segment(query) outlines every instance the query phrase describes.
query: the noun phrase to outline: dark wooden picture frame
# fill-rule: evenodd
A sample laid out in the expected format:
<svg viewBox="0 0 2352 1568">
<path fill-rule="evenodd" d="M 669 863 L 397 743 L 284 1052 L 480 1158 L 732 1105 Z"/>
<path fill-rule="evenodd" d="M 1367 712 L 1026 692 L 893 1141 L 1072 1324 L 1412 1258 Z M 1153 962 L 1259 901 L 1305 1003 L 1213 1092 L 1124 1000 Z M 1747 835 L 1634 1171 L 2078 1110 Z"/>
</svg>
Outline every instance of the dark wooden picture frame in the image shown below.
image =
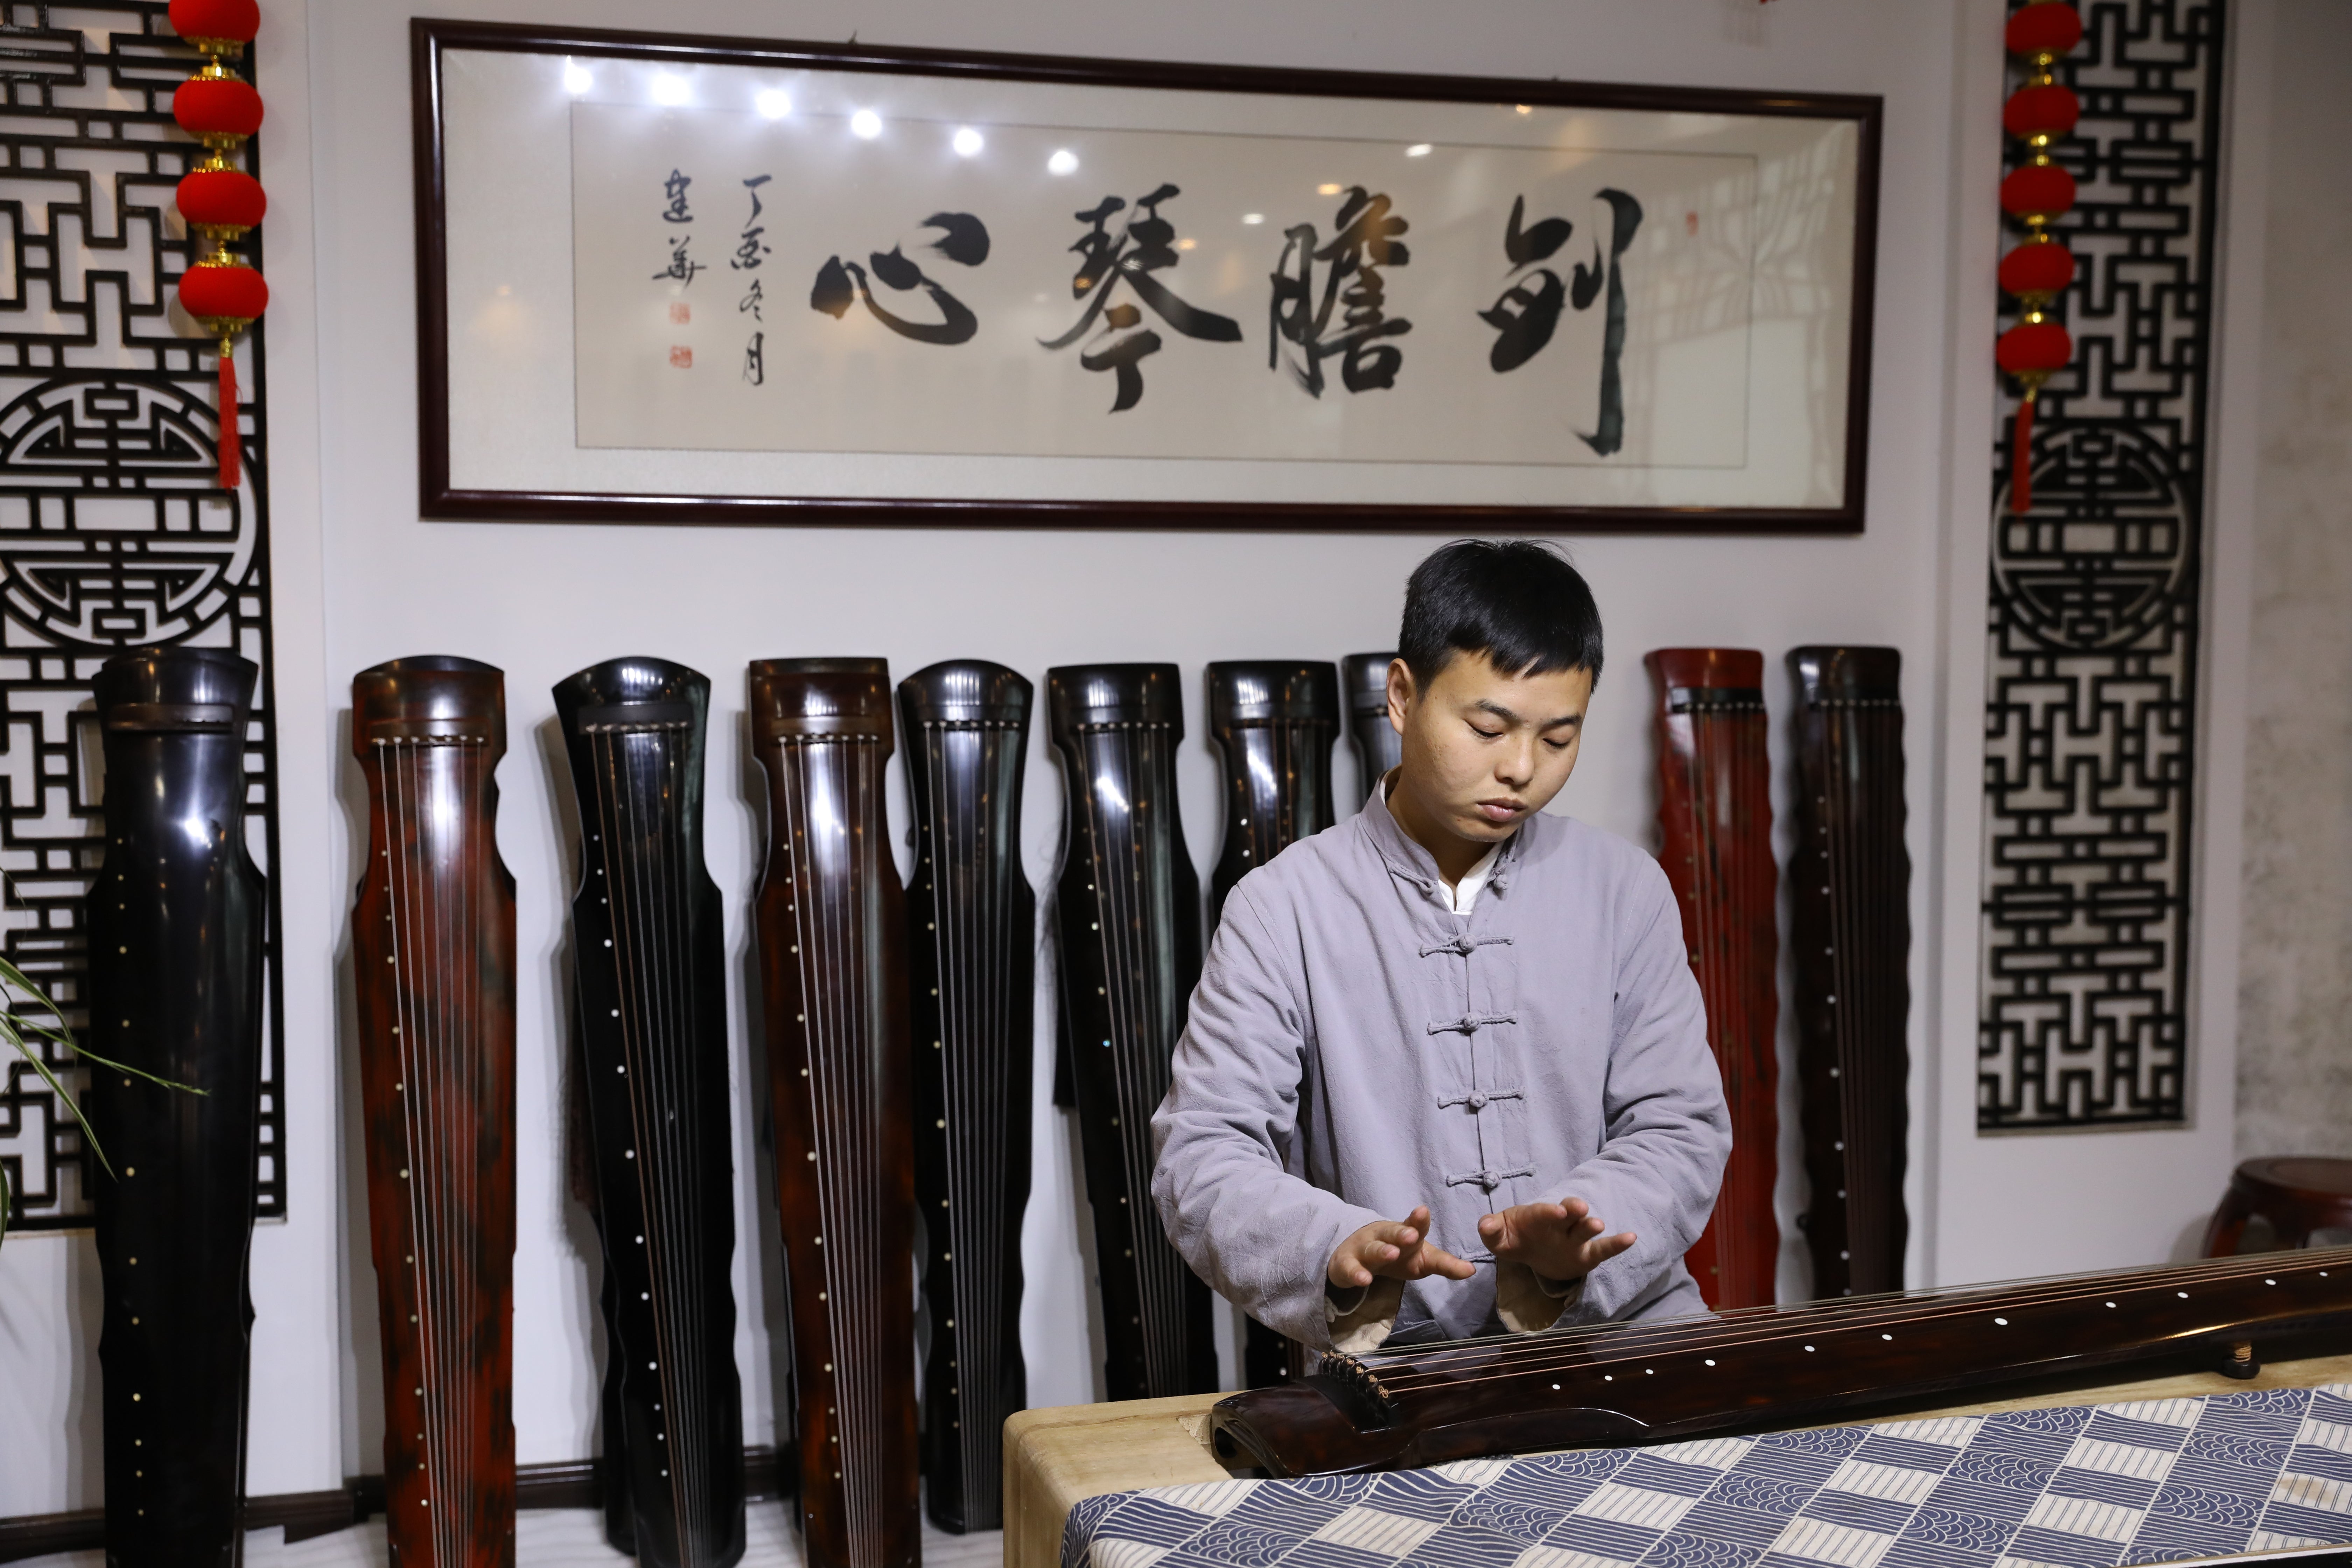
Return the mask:
<svg viewBox="0 0 2352 1568">
<path fill-rule="evenodd" d="M 1867 458 L 1873 301 L 1883 100 L 1875 96 L 1755 92 L 1750 90 L 1265 68 L 813 44 L 414 18 L 411 25 L 418 345 L 420 513 L 425 519 L 769 524 L 1259 529 L 1347 531 L 1456 531 L 1495 530 L 1562 532 L 1854 534 L 1863 531 Z M 1842 499 L 1833 506 L 1381 504 L 1234 500 L 1102 500 L 630 493 L 593 490 L 465 489 L 452 483 L 444 57 L 450 50 L 574 56 L 683 65 L 714 64 L 1236 93 L 1683 112 L 1852 121 L 1857 132 Z"/>
</svg>

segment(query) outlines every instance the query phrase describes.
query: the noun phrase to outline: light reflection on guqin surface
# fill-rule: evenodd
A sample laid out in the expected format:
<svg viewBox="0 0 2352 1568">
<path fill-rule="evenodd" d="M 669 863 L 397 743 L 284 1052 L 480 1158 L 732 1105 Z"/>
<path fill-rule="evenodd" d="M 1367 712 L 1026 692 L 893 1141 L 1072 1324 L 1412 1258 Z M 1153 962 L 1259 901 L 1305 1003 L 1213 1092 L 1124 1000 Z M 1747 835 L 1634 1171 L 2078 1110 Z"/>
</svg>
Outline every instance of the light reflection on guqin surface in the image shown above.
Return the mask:
<svg viewBox="0 0 2352 1568">
<path fill-rule="evenodd" d="M 495 846 L 495 768 L 506 747 L 502 672 L 471 659 L 429 657 L 391 661 L 353 680 L 352 743 L 371 795 L 368 863 L 353 914 L 353 939 L 373 1249 L 378 1281 L 384 1373 L 386 1514 L 396 1568 L 504 1568 L 514 1562 L 515 1467 L 511 1404 L 512 1262 L 515 1235 L 514 892 Z"/>
<path fill-rule="evenodd" d="M 761 660 L 750 667 L 750 714 L 753 748 L 768 781 L 768 855 L 756 908 L 782 1236 L 790 1268 L 804 1553 L 812 1568 L 904 1568 L 919 1561 L 919 1475 L 913 1364 L 912 1170 L 903 894 L 887 838 L 883 778 L 893 741 L 888 673 L 880 659 Z"/>
</svg>

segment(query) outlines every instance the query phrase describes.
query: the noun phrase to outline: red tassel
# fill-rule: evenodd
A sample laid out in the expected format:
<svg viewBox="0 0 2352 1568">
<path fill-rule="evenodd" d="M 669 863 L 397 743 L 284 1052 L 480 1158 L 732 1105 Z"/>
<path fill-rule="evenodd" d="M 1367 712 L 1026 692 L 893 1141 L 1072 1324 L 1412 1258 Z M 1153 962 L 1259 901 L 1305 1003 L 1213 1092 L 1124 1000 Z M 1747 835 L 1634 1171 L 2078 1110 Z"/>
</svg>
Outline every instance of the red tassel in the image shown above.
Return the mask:
<svg viewBox="0 0 2352 1568">
<path fill-rule="evenodd" d="M 219 460 L 218 474 L 220 488 L 233 492 L 239 482 L 239 455 L 241 441 L 236 374 L 232 350 L 225 343 L 218 358 Z"/>
<path fill-rule="evenodd" d="M 2021 514 L 2030 510 L 2032 504 L 2031 476 L 2031 442 L 2035 398 L 2030 391 L 2021 401 L 2016 416 L 2011 451 L 2011 500 L 2012 512 Z"/>
</svg>

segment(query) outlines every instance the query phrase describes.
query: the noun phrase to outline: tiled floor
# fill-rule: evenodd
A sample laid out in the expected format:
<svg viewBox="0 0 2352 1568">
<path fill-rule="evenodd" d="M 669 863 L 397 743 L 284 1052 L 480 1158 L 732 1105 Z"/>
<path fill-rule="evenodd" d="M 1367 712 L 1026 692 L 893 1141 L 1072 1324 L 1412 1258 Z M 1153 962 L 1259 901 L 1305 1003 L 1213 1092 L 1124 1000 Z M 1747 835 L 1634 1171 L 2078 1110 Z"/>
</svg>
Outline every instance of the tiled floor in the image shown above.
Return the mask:
<svg viewBox="0 0 2352 1568">
<path fill-rule="evenodd" d="M 625 1568 L 634 1561 L 610 1549 L 604 1542 L 601 1513 L 587 1510 L 526 1510 L 518 1515 L 517 1568 Z M 245 1550 L 246 1568 L 388 1568 L 388 1552 L 381 1520 L 350 1530 L 288 1546 L 278 1529 L 248 1534 Z M 742 1568 L 800 1568 L 799 1541 L 789 1523 L 783 1503 L 772 1500 L 751 1503 L 747 1521 L 748 1546 Z M 925 1521 L 921 1552 L 925 1568 L 999 1568 L 1003 1549 L 1001 1531 L 956 1537 L 936 1531 Z M 94 1551 L 26 1560 L 16 1568 L 105 1568 L 103 1552 Z"/>
</svg>

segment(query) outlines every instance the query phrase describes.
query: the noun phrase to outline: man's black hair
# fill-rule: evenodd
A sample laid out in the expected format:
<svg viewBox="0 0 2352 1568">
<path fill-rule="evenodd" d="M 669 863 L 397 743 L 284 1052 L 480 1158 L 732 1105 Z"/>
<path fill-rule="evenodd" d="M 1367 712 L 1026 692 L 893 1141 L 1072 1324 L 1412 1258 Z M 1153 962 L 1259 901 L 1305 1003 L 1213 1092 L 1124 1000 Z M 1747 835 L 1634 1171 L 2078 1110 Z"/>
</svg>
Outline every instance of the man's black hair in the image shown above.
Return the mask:
<svg viewBox="0 0 2352 1568">
<path fill-rule="evenodd" d="M 1445 545 L 1420 563 L 1409 579 L 1398 650 L 1423 691 L 1455 653 L 1484 654 L 1498 671 L 1516 677 L 1586 668 L 1597 682 L 1603 664 L 1602 627 L 1596 604 L 1587 582 L 1556 546 L 1540 541 L 1461 540 Z"/>
</svg>

